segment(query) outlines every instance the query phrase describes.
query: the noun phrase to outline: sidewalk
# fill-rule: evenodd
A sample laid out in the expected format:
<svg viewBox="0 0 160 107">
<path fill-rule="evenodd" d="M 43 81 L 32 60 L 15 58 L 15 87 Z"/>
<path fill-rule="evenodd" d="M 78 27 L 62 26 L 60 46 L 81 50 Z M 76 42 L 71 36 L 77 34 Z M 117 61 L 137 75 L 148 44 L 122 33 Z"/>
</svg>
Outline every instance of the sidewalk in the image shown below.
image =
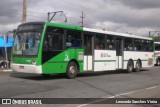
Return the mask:
<svg viewBox="0 0 160 107">
<path fill-rule="evenodd" d="M 11 72 L 12 71 L 11 68 L 0 68 L 0 72 Z"/>
</svg>

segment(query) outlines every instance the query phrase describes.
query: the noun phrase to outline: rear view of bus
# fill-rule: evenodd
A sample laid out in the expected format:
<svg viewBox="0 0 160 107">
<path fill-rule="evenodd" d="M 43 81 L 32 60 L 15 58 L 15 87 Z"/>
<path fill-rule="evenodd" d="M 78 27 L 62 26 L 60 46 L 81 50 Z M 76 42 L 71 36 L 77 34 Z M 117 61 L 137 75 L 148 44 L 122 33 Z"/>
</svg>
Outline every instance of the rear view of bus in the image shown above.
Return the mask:
<svg viewBox="0 0 160 107">
<path fill-rule="evenodd" d="M 12 58 L 11 67 L 13 71 L 27 73 L 33 73 L 40 74 L 42 73 L 41 66 L 38 60 L 38 56 L 39 46 L 41 39 L 42 32 L 44 27 L 44 23 L 42 22 L 35 22 L 33 23 L 28 23 L 19 25 L 18 29 L 17 30 L 16 35 L 14 35 L 14 44 L 12 50 Z"/>
<path fill-rule="evenodd" d="M 155 42 L 155 65 L 156 65 L 160 66 L 160 42 Z"/>
</svg>

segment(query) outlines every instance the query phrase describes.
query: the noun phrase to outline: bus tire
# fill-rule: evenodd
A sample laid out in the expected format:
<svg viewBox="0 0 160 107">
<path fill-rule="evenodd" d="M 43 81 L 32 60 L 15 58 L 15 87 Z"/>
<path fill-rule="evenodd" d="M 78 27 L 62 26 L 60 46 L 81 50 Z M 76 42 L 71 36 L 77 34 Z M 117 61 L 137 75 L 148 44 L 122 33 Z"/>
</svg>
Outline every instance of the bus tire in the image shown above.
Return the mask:
<svg viewBox="0 0 160 107">
<path fill-rule="evenodd" d="M 133 72 L 134 68 L 133 63 L 131 60 L 129 60 L 127 66 L 127 73 L 129 73 Z"/>
<path fill-rule="evenodd" d="M 68 79 L 74 79 L 76 76 L 78 71 L 77 64 L 76 63 L 72 61 L 72 62 L 69 63 L 67 67 L 67 70 L 66 75 Z"/>
<path fill-rule="evenodd" d="M 141 67 L 140 61 L 137 61 L 135 67 L 134 71 L 137 72 L 139 72 Z"/>
</svg>

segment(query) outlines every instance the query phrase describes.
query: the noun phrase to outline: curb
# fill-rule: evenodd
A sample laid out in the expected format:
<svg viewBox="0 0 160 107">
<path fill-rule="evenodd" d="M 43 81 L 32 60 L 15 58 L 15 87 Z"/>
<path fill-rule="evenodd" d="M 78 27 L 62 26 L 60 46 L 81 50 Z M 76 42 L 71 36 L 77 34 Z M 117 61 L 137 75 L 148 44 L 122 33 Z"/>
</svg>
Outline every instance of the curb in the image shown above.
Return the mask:
<svg viewBox="0 0 160 107">
<path fill-rule="evenodd" d="M 0 69 L 0 72 L 12 72 L 12 70 L 10 69 Z"/>
</svg>

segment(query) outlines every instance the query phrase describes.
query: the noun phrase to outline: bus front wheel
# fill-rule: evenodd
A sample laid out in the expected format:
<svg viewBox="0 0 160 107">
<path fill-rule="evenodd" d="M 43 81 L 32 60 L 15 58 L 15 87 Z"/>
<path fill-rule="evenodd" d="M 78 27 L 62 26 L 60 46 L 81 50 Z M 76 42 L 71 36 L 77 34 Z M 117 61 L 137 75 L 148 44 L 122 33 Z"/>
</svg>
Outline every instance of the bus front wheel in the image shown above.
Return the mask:
<svg viewBox="0 0 160 107">
<path fill-rule="evenodd" d="M 78 71 L 77 66 L 78 65 L 74 62 L 70 62 L 67 67 L 67 71 L 66 74 L 67 78 L 72 79 L 74 79 L 76 76 Z"/>
<path fill-rule="evenodd" d="M 127 72 L 129 73 L 133 72 L 134 66 L 133 68 L 133 63 L 130 59 L 127 65 Z"/>
</svg>

